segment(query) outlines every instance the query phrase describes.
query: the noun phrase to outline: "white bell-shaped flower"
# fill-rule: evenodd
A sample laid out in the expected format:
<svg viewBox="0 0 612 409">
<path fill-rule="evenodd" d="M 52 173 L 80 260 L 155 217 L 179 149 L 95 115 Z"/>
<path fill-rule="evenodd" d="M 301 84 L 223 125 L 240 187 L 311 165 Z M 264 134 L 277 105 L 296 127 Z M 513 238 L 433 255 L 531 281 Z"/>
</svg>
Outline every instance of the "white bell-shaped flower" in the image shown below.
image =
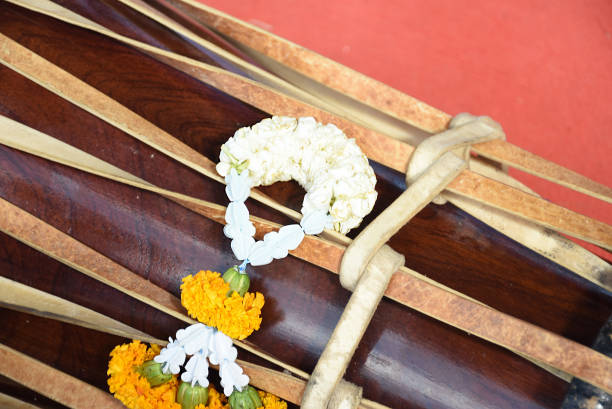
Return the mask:
<svg viewBox="0 0 612 409">
<path fill-rule="evenodd" d="M 223 360 L 220 364 L 219 372 L 221 379 L 221 385 L 224 390 L 224 394 L 229 397 L 235 388 L 240 391 L 249 384 L 249 377 L 243 373 L 242 368 L 233 361 L 227 360 Z"/>
<path fill-rule="evenodd" d="M 251 236 L 255 234 L 255 229 L 249 219 L 249 213 L 246 205 L 242 202 L 230 202 L 226 209 L 225 218 L 227 225 L 224 229 L 224 233 L 227 237 L 232 239 L 241 235 L 247 235 Z"/>
<path fill-rule="evenodd" d="M 331 218 L 329 214 L 325 211 L 321 210 L 316 210 L 306 214 L 305 214 L 300 223 L 300 227 L 301 226 L 305 234 L 312 235 L 319 234 L 323 231 L 325 227 L 331 223 Z"/>
<path fill-rule="evenodd" d="M 278 259 L 286 257 L 289 251 L 298 247 L 304 237 L 304 232 L 300 225 L 294 224 L 281 227 L 278 232 L 269 232 L 264 236 L 264 240 L 256 243 L 252 248 L 248 256 L 249 261 L 254 266 L 269 264 L 273 259 Z"/>
<path fill-rule="evenodd" d="M 237 357 L 237 351 L 233 344 L 232 340 L 226 335 L 220 331 L 216 330 L 210 340 L 208 348 L 209 352 L 208 356 L 211 363 L 215 365 L 219 364 L 224 360 L 234 361 Z"/>
<path fill-rule="evenodd" d="M 214 329 L 201 323 L 196 323 L 184 329 L 179 330 L 176 334 L 177 340 L 183 347 L 187 355 L 192 355 L 203 349 L 206 349 L 209 344 L 210 339 L 214 333 Z"/>
<path fill-rule="evenodd" d="M 271 248 L 267 247 L 265 242 L 262 240 L 254 243 L 254 245 L 250 248 L 248 256 L 249 261 L 253 266 L 257 266 L 269 264 L 273 259 Z"/>
<path fill-rule="evenodd" d="M 185 366 L 185 371 L 181 375 L 181 381 L 188 382 L 194 387 L 196 383 L 203 387 L 208 387 L 209 383 L 208 379 L 207 379 L 209 371 L 208 370 L 209 366 L 206 357 L 206 352 L 202 350 L 193 355 L 189 360 Z"/>
<path fill-rule="evenodd" d="M 225 178 L 226 184 L 226 193 L 229 199 L 233 202 L 243 202 L 249 197 L 251 185 L 251 182 L 248 176 L 249 171 L 243 170 L 239 175 L 235 168 L 231 168 L 229 172 Z"/>
<path fill-rule="evenodd" d="M 161 370 L 165 373 L 179 374 L 180 368 L 183 364 L 186 358 L 186 354 L 181 344 L 178 340 L 174 341 L 170 337 L 169 339 L 170 343 L 160 351 L 160 354 L 154 357 L 154 361 L 163 365 Z"/>
<path fill-rule="evenodd" d="M 255 240 L 250 236 L 242 235 L 244 236 L 239 236 L 233 239 L 231 243 L 231 247 L 233 252 L 235 256 L 238 260 L 245 260 L 249 255 L 252 249 L 255 244 Z"/>
</svg>

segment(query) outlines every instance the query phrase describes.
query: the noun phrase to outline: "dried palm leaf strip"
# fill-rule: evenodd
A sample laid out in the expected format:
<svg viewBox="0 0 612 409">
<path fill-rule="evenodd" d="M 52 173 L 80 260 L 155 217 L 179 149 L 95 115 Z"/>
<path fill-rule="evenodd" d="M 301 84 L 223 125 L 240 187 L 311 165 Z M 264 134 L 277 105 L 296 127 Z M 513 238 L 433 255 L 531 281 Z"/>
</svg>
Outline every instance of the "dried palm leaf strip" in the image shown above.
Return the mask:
<svg viewBox="0 0 612 409">
<path fill-rule="evenodd" d="M 1 374 L 66 406 L 77 409 L 88 409 L 94 407 L 113 409 L 120 409 L 124 408 L 123 404 L 109 394 L 87 383 L 82 381 L 4 345 L 0 343 L 0 374 Z"/>
<path fill-rule="evenodd" d="M 224 35 L 239 45 L 245 45 L 255 51 L 281 64 L 342 94 L 430 133 L 437 133 L 446 129 L 452 116 L 428 105 L 408 95 L 321 55 L 194 0 L 161 0 L 187 13 L 198 21 Z M 494 141 L 474 145 L 473 150 L 478 154 L 604 201 L 612 203 L 612 189 L 505 141 Z M 143 12 L 143 7 L 140 0 L 119 0 Z M 266 62 L 251 52 L 251 57 L 266 66 Z M 295 83 L 299 86 L 307 86 L 305 82 Z M 268 69 L 274 70 L 274 66 L 267 64 Z M 159 22 L 164 24 L 163 20 L 155 18 Z"/>
<path fill-rule="evenodd" d="M 48 293 L 0 276 L 0 305 L 7 308 L 24 312 L 30 314 L 57 320 L 127 338 L 133 338 L 158 344 L 166 342 L 150 336 L 129 326 L 90 309 Z"/>
<path fill-rule="evenodd" d="M 2 393 L 0 393 L 0 407 L 7 409 L 40 409 L 40 406 L 35 406 L 29 403 L 13 397 Z"/>
<path fill-rule="evenodd" d="M 0 35 L 0 58 L 2 63 L 69 101 L 119 128 L 186 165 L 218 181 L 222 180 L 215 172 L 212 162 L 94 88 L 3 35 Z M 236 75 L 126 38 L 127 43 L 137 46 L 147 52 L 152 52 L 161 60 L 201 80 L 206 80 L 214 86 L 233 95 L 246 95 L 252 104 L 259 107 L 272 103 L 277 108 L 266 111 L 295 116 L 314 116 L 324 122 L 334 122 L 356 140 L 369 158 L 397 170 L 403 171 L 412 151 L 410 146 L 363 128 L 330 114 L 294 100 Z M 449 190 L 535 222 L 541 225 L 578 238 L 607 249 L 612 249 L 612 227 L 600 222 L 512 188 L 508 189 L 500 183 L 489 180 L 466 169 Z M 294 218 L 299 218 L 299 214 L 280 209 L 274 201 L 254 190 L 252 197 Z M 115 38 L 120 36 L 108 31 L 104 29 L 105 33 Z M 83 18 L 65 9 L 61 10 L 70 14 Z M 474 193 L 469 189 L 479 189 Z M 467 183 L 460 182 L 465 178 Z"/>
<path fill-rule="evenodd" d="M 612 390 L 612 379 L 608 376 L 612 371 L 612 360 L 604 355 L 557 335 L 441 289 L 400 271 L 394 274 L 384 295 L 420 312 L 472 334 L 582 379 L 605 390 Z M 129 295 L 187 322 L 194 322 L 181 312 L 179 301 L 170 294 L 30 214 L 2 199 L 0 203 L 0 230 L 22 242 L 44 253 Z M 344 247 L 335 243 L 325 242 L 325 247 L 317 246 L 317 252 L 300 245 L 300 250 L 308 253 L 305 258 L 316 265 L 319 259 L 324 259 L 326 265 L 334 266 L 337 274 L 344 251 Z M 286 367 L 284 363 L 270 360 L 275 364 Z M 236 343 L 240 346 L 247 348 L 243 343 Z M 316 243 L 319 238 L 309 243 Z"/>
</svg>

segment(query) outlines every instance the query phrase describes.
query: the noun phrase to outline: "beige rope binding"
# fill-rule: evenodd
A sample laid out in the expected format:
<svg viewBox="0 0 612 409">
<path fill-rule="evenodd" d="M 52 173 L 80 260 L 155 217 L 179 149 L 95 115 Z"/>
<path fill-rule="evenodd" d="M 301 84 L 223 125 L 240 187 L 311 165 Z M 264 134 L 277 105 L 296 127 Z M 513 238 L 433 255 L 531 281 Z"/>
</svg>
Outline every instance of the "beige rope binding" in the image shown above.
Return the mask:
<svg viewBox="0 0 612 409">
<path fill-rule="evenodd" d="M 407 189 L 386 209 L 359 234 L 346 250 L 340 266 L 340 280 L 343 287 L 354 291 L 314 370 L 305 390 L 301 405 L 302 409 L 351 409 L 357 407 L 360 401 L 361 387 L 346 388 L 349 383 L 341 379 L 379 303 L 391 277 L 404 263 L 404 257 L 385 244 L 396 232 L 433 199 L 468 166 L 469 148 L 472 144 L 505 137 L 499 125 L 487 117 L 475 117 L 469 114 L 460 114 L 451 123 L 451 128 L 424 141 L 415 151 L 409 163 L 406 175 Z"/>
</svg>

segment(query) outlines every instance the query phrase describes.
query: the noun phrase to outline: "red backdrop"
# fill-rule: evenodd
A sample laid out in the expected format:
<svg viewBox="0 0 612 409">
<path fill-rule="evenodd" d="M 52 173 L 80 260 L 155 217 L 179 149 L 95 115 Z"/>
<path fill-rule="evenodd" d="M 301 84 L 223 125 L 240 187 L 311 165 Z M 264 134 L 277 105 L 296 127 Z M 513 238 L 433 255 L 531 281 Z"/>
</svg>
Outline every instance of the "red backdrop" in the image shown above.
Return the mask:
<svg viewBox="0 0 612 409">
<path fill-rule="evenodd" d="M 503 1 L 481 0 L 380 1 L 354 0 L 350 1 L 240 0 L 205 0 L 206 4 L 257 25 L 373 77 L 451 114 L 465 111 L 490 116 L 502 124 L 511 142 L 607 185 L 612 186 L 612 168 L 608 158 L 612 151 L 612 115 L 610 107 L 612 100 L 612 1 L 608 0 L 525 0 Z M 550 200 L 612 224 L 610 206 L 576 193 L 515 171 L 515 176 Z"/>
</svg>

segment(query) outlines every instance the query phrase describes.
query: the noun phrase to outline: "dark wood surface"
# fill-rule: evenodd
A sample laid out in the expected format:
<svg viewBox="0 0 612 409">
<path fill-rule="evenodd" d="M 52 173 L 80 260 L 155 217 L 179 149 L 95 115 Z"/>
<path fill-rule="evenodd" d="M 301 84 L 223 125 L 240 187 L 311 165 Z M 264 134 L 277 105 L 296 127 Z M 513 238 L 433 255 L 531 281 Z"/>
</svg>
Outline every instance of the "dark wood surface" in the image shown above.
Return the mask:
<svg viewBox="0 0 612 409">
<path fill-rule="evenodd" d="M 199 269 L 223 270 L 235 262 L 220 226 L 165 199 L 0 146 L 0 196 L 177 295 L 181 277 Z M 364 396 L 393 407 L 436 408 L 484 407 L 559 407 L 568 384 L 512 354 L 385 299 L 380 306 L 348 370 L 347 378 L 364 386 Z M 612 296 L 501 235 L 451 205 L 429 205 L 395 236 L 390 245 L 405 254 L 407 266 L 503 311 L 590 346 L 612 309 Z M 116 42 L 4 3 L 0 5 L 0 31 L 109 95 L 213 160 L 218 158 L 219 147 L 239 127 L 255 123 L 267 115 Z M 0 113 L 54 136 L 160 186 L 223 204 L 227 202 L 223 187 L 190 170 L 47 91 L 4 66 L 0 70 Z M 250 270 L 254 288 L 266 294 L 263 328 L 248 339 L 257 347 L 307 371 L 311 371 L 348 298 L 335 276 L 292 257 Z M 85 305 L 163 339 L 173 334 L 180 323 L 30 249 L 6 236 L 0 236 L 0 274 Z M 112 1 L 92 5 L 89 12 L 100 22 L 146 41 L 204 59 L 206 54 L 160 27 L 137 18 Z M 402 190 L 402 176 L 376 165 L 380 197 L 371 219 Z M 290 207 L 299 209 L 303 193 L 295 183 L 279 183 L 264 191 Z M 104 388 L 106 351 L 100 346 L 91 361 L 83 362 L 93 384 Z M 11 331 L 10 346 L 31 354 L 32 326 Z M 248 207 L 254 214 L 282 223 L 289 223 L 284 217 L 249 200 Z M 78 338 L 66 338 L 65 343 L 78 347 Z M 82 1 L 75 10 L 81 12 L 90 5 Z"/>
</svg>

